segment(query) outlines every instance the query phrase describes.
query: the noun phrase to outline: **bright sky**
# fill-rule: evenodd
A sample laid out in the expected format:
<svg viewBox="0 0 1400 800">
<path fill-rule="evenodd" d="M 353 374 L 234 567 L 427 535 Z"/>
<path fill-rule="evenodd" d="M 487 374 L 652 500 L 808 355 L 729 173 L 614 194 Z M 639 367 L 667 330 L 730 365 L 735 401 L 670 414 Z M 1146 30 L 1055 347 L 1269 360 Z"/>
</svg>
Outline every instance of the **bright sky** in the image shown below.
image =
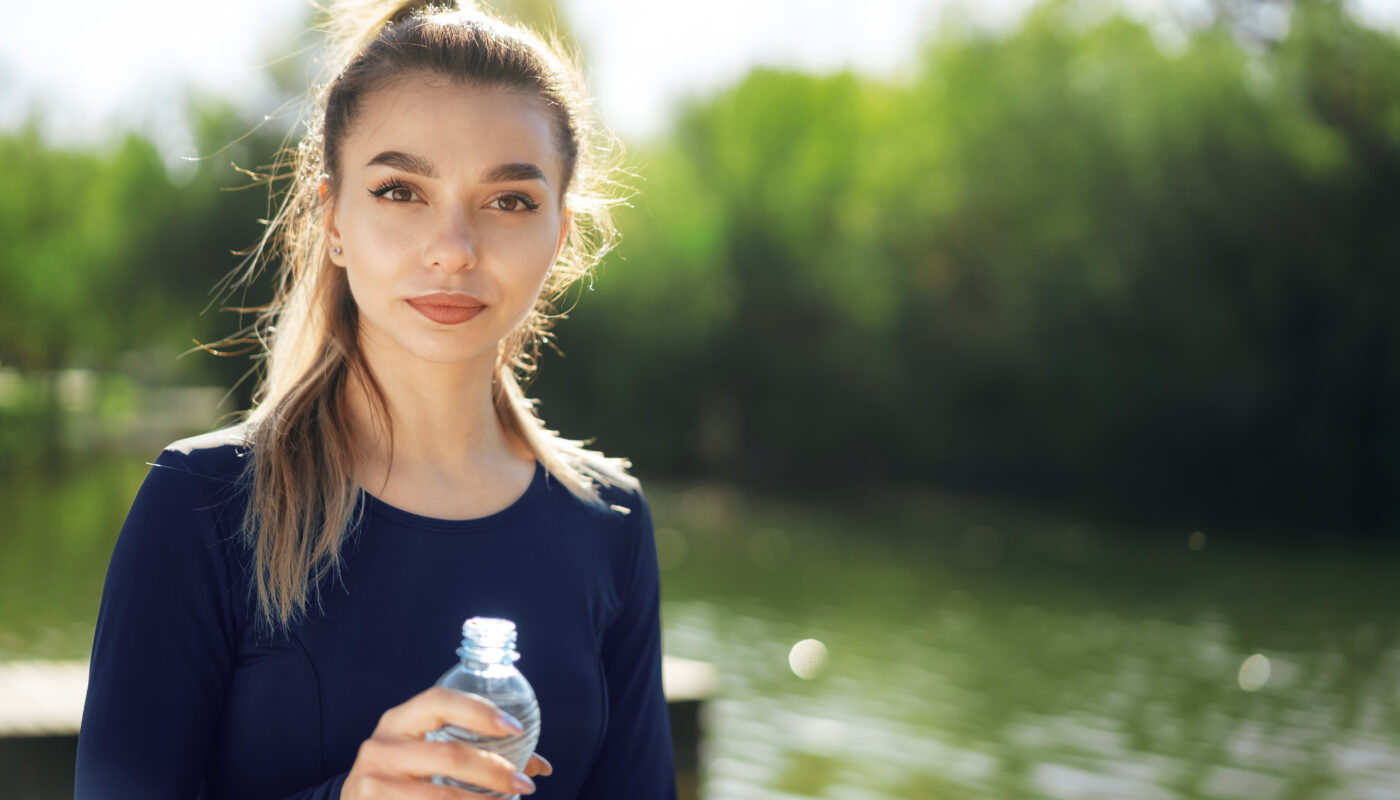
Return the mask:
<svg viewBox="0 0 1400 800">
<path fill-rule="evenodd" d="M 0 42 L 0 127 L 11 128 L 35 105 L 42 106 L 51 136 L 85 142 L 132 125 L 152 134 L 171 158 L 186 154 L 191 146 L 183 130 L 182 87 L 194 87 L 230 98 L 253 115 L 271 113 L 271 86 L 262 68 L 270 55 L 308 41 L 299 31 L 307 0 L 67 0 L 59 5 L 32 2 L 8 4 Z M 907 63 L 918 43 L 946 13 L 963 7 L 974 22 L 998 27 L 1013 23 L 1033 0 L 706 0 L 702 4 L 656 0 L 562 0 L 563 10 L 588 55 L 590 87 L 608 120 L 625 137 L 642 137 L 661 130 L 677 97 L 714 90 L 736 79 L 755 64 L 791 65 L 823 71 L 849 66 L 869 72 L 888 73 Z M 1124 0 L 1140 17 L 1169 24 L 1171 10 L 1188 15 L 1199 12 L 1208 0 Z M 1353 5 L 1366 21 L 1400 31 L 1400 0 L 1353 0 Z"/>
</svg>

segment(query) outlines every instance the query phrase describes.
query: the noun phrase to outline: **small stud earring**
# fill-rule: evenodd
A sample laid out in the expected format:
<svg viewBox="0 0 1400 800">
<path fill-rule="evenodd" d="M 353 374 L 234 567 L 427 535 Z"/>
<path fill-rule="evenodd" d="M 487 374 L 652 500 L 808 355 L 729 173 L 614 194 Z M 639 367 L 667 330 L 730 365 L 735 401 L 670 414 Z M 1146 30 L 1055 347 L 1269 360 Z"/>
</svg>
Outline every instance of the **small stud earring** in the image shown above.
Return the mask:
<svg viewBox="0 0 1400 800">
<path fill-rule="evenodd" d="M 332 255 L 340 255 L 342 252 L 342 248 L 339 246 L 335 246 L 331 249 Z"/>
</svg>

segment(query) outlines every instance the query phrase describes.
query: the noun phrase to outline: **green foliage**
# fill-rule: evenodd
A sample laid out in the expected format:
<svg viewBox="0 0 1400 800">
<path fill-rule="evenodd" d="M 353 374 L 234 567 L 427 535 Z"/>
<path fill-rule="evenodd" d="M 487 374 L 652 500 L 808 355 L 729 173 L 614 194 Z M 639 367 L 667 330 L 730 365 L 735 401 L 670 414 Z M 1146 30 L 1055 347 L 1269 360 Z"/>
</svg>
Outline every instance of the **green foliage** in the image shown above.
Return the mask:
<svg viewBox="0 0 1400 800">
<path fill-rule="evenodd" d="M 1240 512 L 1257 519 L 1302 513 L 1369 526 L 1395 513 L 1400 486 L 1395 304 L 1400 202 L 1400 41 L 1359 25 L 1334 3 L 1300 3 L 1287 38 L 1267 49 L 1243 45 L 1224 25 L 1196 31 L 1179 50 L 1166 51 L 1141 24 L 1116 16 L 1084 24 L 1085 4 L 1051 1 L 1008 36 L 947 36 L 928 43 L 917 77 L 902 83 L 759 70 L 735 87 L 687 110 L 669 136 L 642 151 L 642 196 L 621 221 L 627 239 L 560 335 L 574 358 L 545 366 L 539 389 L 555 422 L 585 399 L 574 423 L 609 432 L 603 443 L 655 467 L 689 471 L 701 466 L 746 481 L 817 485 L 859 480 L 927 481 L 1105 502 L 1142 514 Z M 718 437 L 740 445 L 706 449 Z"/>
<path fill-rule="evenodd" d="M 233 169 L 231 161 L 254 167 L 269 161 L 280 137 L 265 133 L 241 140 L 249 127 L 225 106 L 207 102 L 196 107 L 194 125 L 204 151 L 219 154 L 198 161 L 190 174 L 172 175 L 149 140 L 130 133 L 110 147 L 92 150 L 61 149 L 43 142 L 34 123 L 0 137 L 0 153 L 17 188 L 0 199 L 0 362 L 29 371 L 53 370 L 79 362 L 110 367 L 122 354 L 157 342 L 173 355 L 192 346 L 194 340 L 211 341 L 237 327 L 233 319 L 199 315 L 210 302 L 209 289 L 240 261 L 232 251 L 252 245 L 258 234 L 258 219 L 268 216 L 266 189 L 234 192 L 222 190 L 249 183 Z"/>
<path fill-rule="evenodd" d="M 0 307 L 0 360 L 26 367 L 66 363 L 80 347 L 105 355 L 127 335 L 143 333 L 140 326 L 128 327 L 124 312 L 125 291 L 140 277 L 141 248 L 168 213 L 173 191 L 160 160 L 149 142 L 130 136 L 106 153 L 64 152 L 46 148 L 33 125 L 0 140 L 0 158 L 6 163 L 15 191 L 7 192 L 0 201 Z"/>
</svg>

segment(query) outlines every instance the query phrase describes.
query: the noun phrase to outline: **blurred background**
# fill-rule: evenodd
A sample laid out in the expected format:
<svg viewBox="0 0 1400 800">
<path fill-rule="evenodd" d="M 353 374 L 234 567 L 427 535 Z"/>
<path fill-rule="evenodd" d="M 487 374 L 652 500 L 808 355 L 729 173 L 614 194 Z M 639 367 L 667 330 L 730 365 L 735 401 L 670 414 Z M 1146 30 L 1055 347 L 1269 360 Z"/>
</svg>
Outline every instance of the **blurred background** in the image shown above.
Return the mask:
<svg viewBox="0 0 1400 800">
<path fill-rule="evenodd" d="M 701 772 L 707 800 L 763 798 L 1384 798 L 1400 783 L 1400 555 L 1400 4 L 1390 0 L 1062 0 L 1011 2 L 719 0 L 682 7 L 634 0 L 497 2 L 503 13 L 558 28 L 580 48 L 599 107 L 627 143 L 635 194 L 618 216 L 624 239 L 573 305 L 532 389 L 550 425 L 632 459 L 656 511 L 667 653 L 714 663 L 721 683 L 709 708 Z M 269 195 L 237 170 L 264 167 L 295 126 L 316 51 L 309 7 L 292 0 L 213 4 L 72 2 L 60 14 L 36 3 L 12 10 L 0 38 L 0 632 L 0 661 L 86 659 L 110 546 L 149 461 L 167 441 L 216 426 L 249 403 L 251 359 L 195 351 L 241 327 L 209 292 L 259 234 Z"/>
</svg>

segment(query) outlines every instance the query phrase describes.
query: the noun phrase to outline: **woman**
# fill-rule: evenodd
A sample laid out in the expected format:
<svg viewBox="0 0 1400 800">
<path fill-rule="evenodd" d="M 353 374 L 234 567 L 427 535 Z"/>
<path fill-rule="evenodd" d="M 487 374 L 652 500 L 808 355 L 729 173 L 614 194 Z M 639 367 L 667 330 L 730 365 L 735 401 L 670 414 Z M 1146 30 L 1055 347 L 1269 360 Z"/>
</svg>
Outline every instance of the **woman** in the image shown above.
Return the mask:
<svg viewBox="0 0 1400 800">
<path fill-rule="evenodd" d="M 482 795 L 423 781 L 442 774 L 508 795 L 535 792 L 542 798 L 654 798 L 675 796 L 669 729 L 660 680 L 659 582 L 649 511 L 621 463 L 546 431 L 518 384 L 549 321 L 550 302 L 593 265 L 611 238 L 590 129 L 570 71 L 536 37 L 473 12 L 369 2 L 336 16 L 345 64 L 317 94 L 310 132 L 296 153 L 295 183 L 261 251 L 281 256 L 277 295 L 258 333 L 269 349 L 260 399 L 243 426 L 174 443 L 160 455 L 136 498 L 113 553 L 98 621 L 77 761 L 78 798 L 450 798 Z M 472 615 L 506 617 L 519 626 L 520 669 L 535 687 L 543 717 L 539 751 L 521 775 L 506 760 L 459 742 L 425 742 L 422 735 L 448 722 L 491 736 L 508 735 L 512 726 L 488 702 L 430 686 L 452 663 L 461 622 Z"/>
</svg>

